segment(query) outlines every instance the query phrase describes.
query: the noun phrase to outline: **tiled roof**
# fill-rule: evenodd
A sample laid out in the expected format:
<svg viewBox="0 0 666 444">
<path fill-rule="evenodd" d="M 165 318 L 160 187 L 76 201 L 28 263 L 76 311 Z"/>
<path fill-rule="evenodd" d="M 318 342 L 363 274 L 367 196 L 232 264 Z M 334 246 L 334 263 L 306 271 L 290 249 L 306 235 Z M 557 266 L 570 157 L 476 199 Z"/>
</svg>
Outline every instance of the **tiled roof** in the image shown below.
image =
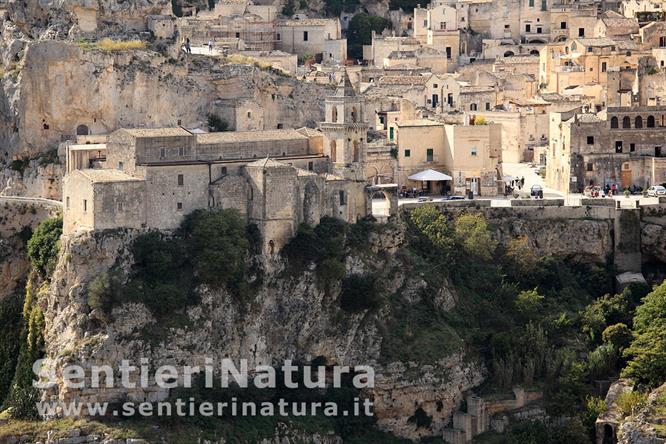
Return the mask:
<svg viewBox="0 0 666 444">
<path fill-rule="evenodd" d="M 234 132 L 221 132 L 201 134 L 196 135 L 198 144 L 215 144 L 224 143 L 247 142 L 253 142 L 277 140 L 306 139 L 306 137 L 296 130 L 290 129 L 284 129 L 280 130 L 248 131 Z"/>
<path fill-rule="evenodd" d="M 91 181 L 97 183 L 114 182 L 118 182 L 141 181 L 142 179 L 137 178 L 115 169 L 84 169 L 82 170 L 76 170 L 81 174 Z"/>
<path fill-rule="evenodd" d="M 165 137 L 188 136 L 192 135 L 190 132 L 183 128 L 179 127 L 173 127 L 169 128 L 154 128 L 152 129 L 144 128 L 124 129 L 122 130 L 133 136 L 139 138 Z"/>
</svg>

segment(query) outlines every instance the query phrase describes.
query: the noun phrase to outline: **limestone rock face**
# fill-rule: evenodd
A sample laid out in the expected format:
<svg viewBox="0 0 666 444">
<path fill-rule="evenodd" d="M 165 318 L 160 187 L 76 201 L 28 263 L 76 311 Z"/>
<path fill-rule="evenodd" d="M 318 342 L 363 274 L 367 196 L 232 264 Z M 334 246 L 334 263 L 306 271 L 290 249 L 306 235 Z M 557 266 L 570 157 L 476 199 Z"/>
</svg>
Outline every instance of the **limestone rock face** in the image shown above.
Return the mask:
<svg viewBox="0 0 666 444">
<path fill-rule="evenodd" d="M 637 414 L 629 418 L 620 425 L 618 433 L 618 444 L 666 444 L 666 437 L 656 431 L 656 427 L 663 427 L 664 423 L 663 410 L 663 405 L 666 398 L 666 383 L 649 394 L 645 407 Z"/>
<path fill-rule="evenodd" d="M 263 276 L 262 285 L 252 303 L 241 304 L 226 292 L 200 288 L 200 303 L 187 309 L 188 327 L 168 329 L 163 339 L 148 339 L 145 334 L 146 328 L 159 327 L 151 314 L 142 304 L 126 304 L 114 310 L 112 322 L 100 325 L 98 313 L 91 312 L 86 303 L 88 282 L 115 264 L 132 264 L 128 248 L 137 232 L 118 230 L 112 232 L 86 233 L 63 239 L 59 262 L 53 277 L 45 313 L 47 355 L 57 361 L 56 367 L 71 361 L 86 365 L 116 363 L 123 359 L 137 360 L 147 358 L 156 366 L 168 363 L 178 365 L 202 365 L 205 358 L 213 358 L 215 362 L 227 356 L 233 360 L 247 359 L 250 368 L 259 365 L 282 365 L 285 359 L 306 363 L 320 356 L 329 364 L 373 366 L 376 373 L 376 388 L 368 389 L 367 396 L 375 400 L 379 427 L 403 436 L 415 438 L 433 432 L 418 428 L 407 420 L 419 406 L 433 418 L 433 430 L 437 432 L 445 426 L 451 412 L 457 408 L 463 393 L 482 382 L 484 371 L 476 363 L 466 361 L 458 353 L 427 366 L 409 362 L 383 363 L 380 358 L 382 336 L 377 323 L 367 314 L 341 314 L 338 300 L 339 289 L 325 291 L 318 286 L 314 274 L 309 272 L 294 278 L 283 273 L 281 259 L 264 259 L 275 262 L 264 268 L 276 270 Z M 162 400 L 169 394 L 156 386 L 146 389 L 102 388 L 98 390 L 70 391 L 62 387 L 50 393 L 52 399 L 68 400 L 78 397 L 81 401 L 106 400 Z M 347 265 L 353 270 L 362 269 L 357 260 L 350 260 Z M 404 275 L 387 285 L 398 286 Z M 391 245 L 391 240 L 383 240 L 382 244 Z"/>
<path fill-rule="evenodd" d="M 641 232 L 641 237 L 642 251 L 652 256 L 661 261 L 666 261 L 666 232 L 663 226 L 646 222 L 642 227 Z"/>
<path fill-rule="evenodd" d="M 0 299 L 12 294 L 18 287 L 21 282 L 25 280 L 30 269 L 30 264 L 27 256 L 26 243 L 30 230 L 34 230 L 41 221 L 58 213 L 59 209 L 57 205 L 26 199 L 6 199 L 0 198 Z"/>
</svg>

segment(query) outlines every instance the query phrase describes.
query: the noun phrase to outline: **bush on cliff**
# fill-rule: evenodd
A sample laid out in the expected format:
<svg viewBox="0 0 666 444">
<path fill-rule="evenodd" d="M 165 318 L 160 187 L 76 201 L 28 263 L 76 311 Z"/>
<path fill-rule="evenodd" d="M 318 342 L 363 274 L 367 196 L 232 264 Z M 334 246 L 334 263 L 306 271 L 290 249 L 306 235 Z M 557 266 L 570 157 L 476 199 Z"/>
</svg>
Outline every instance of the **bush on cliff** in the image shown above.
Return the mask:
<svg viewBox="0 0 666 444">
<path fill-rule="evenodd" d="M 11 382 L 14 376 L 19 349 L 21 325 L 22 303 L 22 296 L 15 294 L 0 300 L 0 323 L 3 327 L 3 333 L 0 339 L 0 406 L 4 402 L 8 394 Z"/>
<path fill-rule="evenodd" d="M 28 242 L 28 254 L 33 268 L 40 273 L 42 277 L 50 276 L 54 270 L 57 262 L 59 249 L 59 242 L 62 232 L 62 217 L 56 217 L 47 219 L 40 223 Z"/>
<path fill-rule="evenodd" d="M 341 288 L 340 305 L 343 310 L 352 313 L 375 309 L 379 307 L 381 301 L 381 297 L 376 276 L 356 274 L 353 274 L 342 281 Z"/>
<path fill-rule="evenodd" d="M 666 280 L 661 285 L 657 287 L 643 299 L 643 304 L 638 307 L 633 322 L 635 337 L 631 344 L 625 351 L 625 356 L 629 358 L 626 368 L 622 371 L 622 375 L 633 379 L 640 384 L 648 388 L 653 388 L 663 384 L 666 373 Z"/>
</svg>

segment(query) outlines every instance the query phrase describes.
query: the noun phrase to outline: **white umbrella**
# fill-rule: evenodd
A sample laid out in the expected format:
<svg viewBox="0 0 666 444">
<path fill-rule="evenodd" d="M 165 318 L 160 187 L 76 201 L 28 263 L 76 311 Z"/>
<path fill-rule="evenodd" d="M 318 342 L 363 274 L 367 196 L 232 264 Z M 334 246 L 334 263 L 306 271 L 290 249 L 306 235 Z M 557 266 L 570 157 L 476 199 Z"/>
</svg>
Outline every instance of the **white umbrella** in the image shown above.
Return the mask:
<svg viewBox="0 0 666 444">
<path fill-rule="evenodd" d="M 430 169 L 408 176 L 408 179 L 414 181 L 445 181 L 452 180 L 452 177 L 443 173 Z"/>
</svg>

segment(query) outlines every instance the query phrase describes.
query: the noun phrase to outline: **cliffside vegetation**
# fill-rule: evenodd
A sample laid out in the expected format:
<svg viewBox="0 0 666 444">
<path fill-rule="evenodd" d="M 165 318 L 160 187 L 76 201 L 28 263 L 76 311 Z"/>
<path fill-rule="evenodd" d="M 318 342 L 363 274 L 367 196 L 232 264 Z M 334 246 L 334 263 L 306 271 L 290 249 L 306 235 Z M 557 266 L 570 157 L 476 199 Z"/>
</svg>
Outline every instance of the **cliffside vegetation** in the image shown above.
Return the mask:
<svg viewBox="0 0 666 444">
<path fill-rule="evenodd" d="M 0 355 L 4 355 L 0 369 L 0 402 L 4 401 L 3 407 L 10 408 L 10 415 L 15 418 L 34 418 L 38 415 L 34 405 L 40 394 L 32 386 L 33 375 L 32 368 L 33 362 L 44 355 L 44 321 L 43 306 L 50 279 L 58 260 L 60 237 L 62 233 L 62 217 L 48 219 L 39 224 L 27 243 L 32 270 L 25 288 L 24 297 L 16 295 L 0 302 L 0 316 L 9 328 L 9 332 L 5 334 L 0 342 Z"/>
</svg>

